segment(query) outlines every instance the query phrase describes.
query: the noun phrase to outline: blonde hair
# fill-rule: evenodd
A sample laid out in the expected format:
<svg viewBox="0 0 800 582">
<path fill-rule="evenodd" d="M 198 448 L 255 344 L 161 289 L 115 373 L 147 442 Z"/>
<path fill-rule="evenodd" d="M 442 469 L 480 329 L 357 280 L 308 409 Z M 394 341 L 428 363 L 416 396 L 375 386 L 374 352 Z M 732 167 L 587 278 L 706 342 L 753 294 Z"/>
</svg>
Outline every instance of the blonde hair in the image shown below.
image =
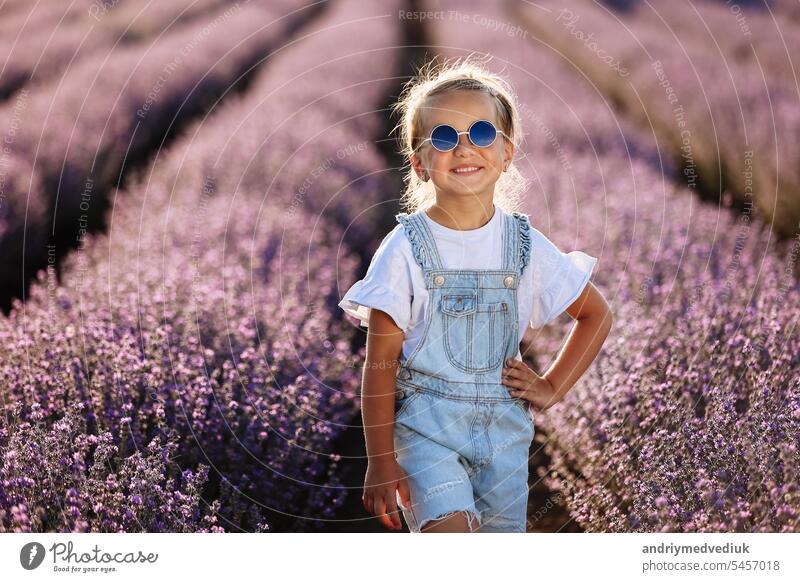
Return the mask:
<svg viewBox="0 0 800 582">
<path fill-rule="evenodd" d="M 423 121 L 421 106 L 427 98 L 450 91 L 464 90 L 485 92 L 493 99 L 501 129 L 508 135 L 515 147 L 515 154 L 519 149 L 522 139 L 522 128 L 515 95 L 511 86 L 503 77 L 488 70 L 483 63 L 470 55 L 465 58 L 446 60 L 440 65 L 435 64 L 435 59 L 422 66 L 415 77 L 407 82 L 392 110 L 400 117 L 400 121 L 393 131 L 400 129 L 401 152 L 405 157 L 408 166 L 404 176 L 405 188 L 400 200 L 401 206 L 409 212 L 427 209 L 435 203 L 435 191 L 432 185 L 420 179 L 411 165 L 410 157 L 418 143 L 422 141 Z M 493 203 L 509 213 L 519 209 L 520 195 L 527 187 L 527 181 L 516 168 L 512 159 L 506 172 L 502 173 L 495 187 Z"/>
</svg>

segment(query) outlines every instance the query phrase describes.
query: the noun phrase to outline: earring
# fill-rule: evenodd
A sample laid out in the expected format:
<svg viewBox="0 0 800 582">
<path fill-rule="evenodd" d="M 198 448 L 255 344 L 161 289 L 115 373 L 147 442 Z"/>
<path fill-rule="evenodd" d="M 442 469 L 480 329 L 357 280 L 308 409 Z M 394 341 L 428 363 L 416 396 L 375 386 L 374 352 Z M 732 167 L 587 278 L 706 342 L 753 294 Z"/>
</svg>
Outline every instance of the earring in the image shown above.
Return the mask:
<svg viewBox="0 0 800 582">
<path fill-rule="evenodd" d="M 427 173 L 423 173 L 421 177 L 421 179 L 425 182 L 427 182 L 429 179 L 429 177 Z"/>
</svg>

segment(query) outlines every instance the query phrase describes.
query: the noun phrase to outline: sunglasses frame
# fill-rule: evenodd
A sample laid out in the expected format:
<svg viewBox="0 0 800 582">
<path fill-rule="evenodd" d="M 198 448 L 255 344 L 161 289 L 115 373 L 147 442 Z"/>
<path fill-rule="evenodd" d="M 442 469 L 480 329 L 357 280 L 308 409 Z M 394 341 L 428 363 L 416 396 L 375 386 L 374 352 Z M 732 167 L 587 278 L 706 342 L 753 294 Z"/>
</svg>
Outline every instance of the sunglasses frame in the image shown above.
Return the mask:
<svg viewBox="0 0 800 582">
<path fill-rule="evenodd" d="M 459 132 L 452 125 L 444 123 L 434 126 L 431 130 L 430 135 L 417 145 L 414 151 L 416 151 L 426 143 L 426 142 L 431 141 L 431 145 L 438 151 L 444 153 L 452 151 L 457 147 L 461 135 L 467 134 L 470 142 L 474 147 L 485 148 L 490 147 L 496 142 L 498 134 L 502 135 L 511 141 L 508 135 L 494 125 L 490 120 L 484 119 L 479 119 L 470 124 L 469 128 L 465 131 Z M 472 139 L 470 133 L 473 127 L 479 122 L 485 122 L 490 124 L 495 130 L 495 137 L 489 144 L 483 145 L 476 144 Z M 457 134 L 455 143 L 452 148 L 444 150 L 436 147 L 433 143 L 432 136 L 435 130 L 440 127 L 449 127 Z"/>
</svg>

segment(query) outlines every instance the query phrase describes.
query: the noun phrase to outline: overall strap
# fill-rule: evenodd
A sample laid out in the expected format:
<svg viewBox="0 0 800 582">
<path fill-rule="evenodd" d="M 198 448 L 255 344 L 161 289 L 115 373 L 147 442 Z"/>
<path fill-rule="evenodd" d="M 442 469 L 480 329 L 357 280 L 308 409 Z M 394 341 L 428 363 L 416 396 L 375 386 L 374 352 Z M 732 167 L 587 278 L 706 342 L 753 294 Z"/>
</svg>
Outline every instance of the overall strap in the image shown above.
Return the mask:
<svg viewBox="0 0 800 582">
<path fill-rule="evenodd" d="M 526 266 L 530 263 L 531 247 L 531 227 L 528 215 L 515 211 L 510 214 L 506 215 L 510 237 L 514 244 L 504 244 L 506 256 L 504 259 L 504 269 L 515 270 L 521 277 Z"/>
<path fill-rule="evenodd" d="M 503 212 L 502 239 L 501 244 L 503 251 L 502 269 L 515 271 L 519 272 L 518 263 L 518 230 L 517 221 L 514 216 Z"/>
<path fill-rule="evenodd" d="M 416 261 L 425 273 L 431 270 L 444 268 L 433 235 L 421 214 L 422 210 L 409 214 L 404 212 L 398 213 L 395 217 L 397 221 L 403 225 L 407 236 L 411 244 L 414 257 Z"/>
</svg>

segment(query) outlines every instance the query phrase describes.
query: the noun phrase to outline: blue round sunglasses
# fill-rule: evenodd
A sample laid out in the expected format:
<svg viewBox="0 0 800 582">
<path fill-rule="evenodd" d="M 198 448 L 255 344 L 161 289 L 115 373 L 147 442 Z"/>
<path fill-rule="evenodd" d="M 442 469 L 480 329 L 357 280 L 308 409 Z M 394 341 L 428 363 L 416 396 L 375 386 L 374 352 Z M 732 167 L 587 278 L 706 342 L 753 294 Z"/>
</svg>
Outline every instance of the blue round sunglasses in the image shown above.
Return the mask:
<svg viewBox="0 0 800 582">
<path fill-rule="evenodd" d="M 509 139 L 510 139 L 505 133 L 495 127 L 495 126 L 490 120 L 477 120 L 471 124 L 467 131 L 459 132 L 453 127 L 447 124 L 439 124 L 432 129 L 429 137 L 420 142 L 415 149 L 419 149 L 425 142 L 430 141 L 434 148 L 441 152 L 447 152 L 453 150 L 457 146 L 460 135 L 467 134 L 471 143 L 477 147 L 484 148 L 491 146 L 495 142 L 498 133 Z"/>
</svg>

